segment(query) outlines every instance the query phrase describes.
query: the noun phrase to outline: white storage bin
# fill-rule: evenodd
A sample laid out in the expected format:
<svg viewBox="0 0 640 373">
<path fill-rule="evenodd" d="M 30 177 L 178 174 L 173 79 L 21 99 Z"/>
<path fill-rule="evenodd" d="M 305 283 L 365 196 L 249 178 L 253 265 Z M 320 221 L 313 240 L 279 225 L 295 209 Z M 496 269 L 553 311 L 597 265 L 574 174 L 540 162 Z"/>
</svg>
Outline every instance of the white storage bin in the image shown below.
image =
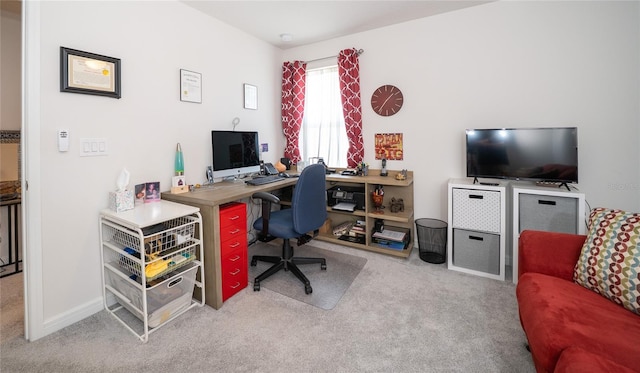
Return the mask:
<svg viewBox="0 0 640 373">
<path fill-rule="evenodd" d="M 501 233 L 501 213 L 500 192 L 496 191 L 478 190 L 454 188 L 452 192 L 453 216 L 452 228 L 456 228 L 474 230 L 495 233 Z"/>
<path fill-rule="evenodd" d="M 187 269 L 175 274 L 169 274 L 166 279 L 161 282 L 147 288 L 147 309 L 149 324 L 150 327 L 156 327 L 186 307 L 190 305 L 196 278 L 196 274 L 199 267 L 199 263 L 195 262 L 188 263 Z M 142 320 L 144 319 L 142 312 L 143 305 L 142 300 L 143 295 L 141 289 L 134 285 L 134 281 L 129 279 L 125 279 L 110 271 L 105 271 L 105 282 L 122 296 L 117 296 L 118 302 L 133 314 Z"/>
</svg>

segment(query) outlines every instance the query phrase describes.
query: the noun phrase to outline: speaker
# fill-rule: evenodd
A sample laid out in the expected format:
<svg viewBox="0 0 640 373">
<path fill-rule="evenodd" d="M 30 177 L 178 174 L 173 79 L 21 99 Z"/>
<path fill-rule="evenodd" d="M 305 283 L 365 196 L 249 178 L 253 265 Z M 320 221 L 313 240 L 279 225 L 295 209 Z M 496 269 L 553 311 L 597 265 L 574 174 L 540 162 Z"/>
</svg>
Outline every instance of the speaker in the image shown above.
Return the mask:
<svg viewBox="0 0 640 373">
<path fill-rule="evenodd" d="M 521 232 L 526 229 L 578 234 L 578 199 L 569 197 L 549 196 L 533 194 L 525 194 L 523 193 L 519 195 L 519 230 Z"/>
<path fill-rule="evenodd" d="M 291 162 L 289 158 L 283 157 L 285 158 L 281 158 L 280 162 L 284 165 L 285 165 L 287 171 L 291 169 Z"/>
</svg>

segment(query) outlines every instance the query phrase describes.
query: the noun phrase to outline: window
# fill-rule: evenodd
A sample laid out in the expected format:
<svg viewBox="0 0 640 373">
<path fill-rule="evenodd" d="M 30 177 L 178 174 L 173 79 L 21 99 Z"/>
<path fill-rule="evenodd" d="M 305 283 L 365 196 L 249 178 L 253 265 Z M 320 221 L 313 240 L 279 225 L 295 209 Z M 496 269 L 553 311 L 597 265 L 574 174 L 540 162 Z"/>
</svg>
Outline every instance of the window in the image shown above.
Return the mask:
<svg viewBox="0 0 640 373">
<path fill-rule="evenodd" d="M 303 161 L 308 162 L 311 157 L 322 157 L 327 165 L 340 168 L 347 167 L 347 151 L 349 145 L 344 120 L 339 86 L 338 67 L 333 66 L 317 69 L 307 70 L 306 77 L 305 109 L 300 136 L 300 153 Z"/>
</svg>

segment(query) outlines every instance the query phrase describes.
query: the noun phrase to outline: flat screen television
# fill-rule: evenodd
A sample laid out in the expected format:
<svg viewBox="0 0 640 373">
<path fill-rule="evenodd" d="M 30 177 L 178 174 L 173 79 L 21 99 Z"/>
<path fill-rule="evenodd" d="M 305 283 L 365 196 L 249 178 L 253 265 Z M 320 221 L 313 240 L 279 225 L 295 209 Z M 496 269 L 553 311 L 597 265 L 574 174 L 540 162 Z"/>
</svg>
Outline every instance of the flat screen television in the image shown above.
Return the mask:
<svg viewBox="0 0 640 373">
<path fill-rule="evenodd" d="M 258 133 L 251 131 L 239 131 L 213 130 L 211 134 L 213 161 L 213 178 L 219 178 L 236 177 L 245 174 L 260 172 L 260 154 Z"/>
<path fill-rule="evenodd" d="M 564 184 L 578 182 L 578 140 L 576 127 L 564 127 L 560 128 L 518 128 L 496 129 L 470 129 L 466 131 L 466 154 L 467 176 L 477 178 L 511 179 L 553 182 Z"/>
</svg>

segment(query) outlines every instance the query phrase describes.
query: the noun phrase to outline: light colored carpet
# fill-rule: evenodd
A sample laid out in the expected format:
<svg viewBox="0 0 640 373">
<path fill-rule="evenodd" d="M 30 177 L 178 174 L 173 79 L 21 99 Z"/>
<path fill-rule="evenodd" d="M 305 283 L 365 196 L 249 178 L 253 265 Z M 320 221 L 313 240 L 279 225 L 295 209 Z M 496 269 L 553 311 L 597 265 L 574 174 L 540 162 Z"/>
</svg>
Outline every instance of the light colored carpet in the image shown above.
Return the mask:
<svg viewBox="0 0 640 373">
<path fill-rule="evenodd" d="M 309 257 L 321 257 L 326 259 L 327 269 L 322 271 L 319 264 L 307 264 L 298 266 L 309 280 L 313 290 L 311 294 L 305 294 L 304 286 L 291 271 L 280 271 L 261 282 L 261 289 L 266 288 L 302 302 L 327 310 L 332 310 L 368 261 L 364 258 L 335 251 L 324 250 L 313 246 L 313 242 L 300 247 L 294 247 L 294 256 Z M 250 246 L 248 260 L 250 264 L 252 255 L 280 256 L 282 253 L 281 240 L 277 240 L 272 244 L 258 242 Z M 249 266 L 249 282 L 253 285 L 254 278 L 269 268 L 272 264 L 259 261 L 255 267 Z M 248 289 L 253 289 L 251 284 Z"/>
<path fill-rule="evenodd" d="M 342 252 L 368 259 L 366 264 L 333 310 L 325 310 L 300 302 L 265 288 L 257 293 L 248 287 L 230 299 L 218 311 L 209 307 L 195 308 L 151 334 L 149 342 L 144 345 L 104 310 L 77 323 L 34 342 L 27 342 L 19 335 L 0 343 L 0 373 L 134 372 L 143 373 L 186 372 L 433 372 L 535 373 L 531 357 L 524 347 L 526 340 L 519 323 L 514 285 L 447 270 L 446 266 L 421 262 L 416 249 L 407 260 L 314 241 L 315 246 L 328 250 Z"/>
<path fill-rule="evenodd" d="M 11 339 L 24 336 L 24 328 L 23 277 L 23 273 L 17 273 L 0 279 L 0 344 Z"/>
</svg>

